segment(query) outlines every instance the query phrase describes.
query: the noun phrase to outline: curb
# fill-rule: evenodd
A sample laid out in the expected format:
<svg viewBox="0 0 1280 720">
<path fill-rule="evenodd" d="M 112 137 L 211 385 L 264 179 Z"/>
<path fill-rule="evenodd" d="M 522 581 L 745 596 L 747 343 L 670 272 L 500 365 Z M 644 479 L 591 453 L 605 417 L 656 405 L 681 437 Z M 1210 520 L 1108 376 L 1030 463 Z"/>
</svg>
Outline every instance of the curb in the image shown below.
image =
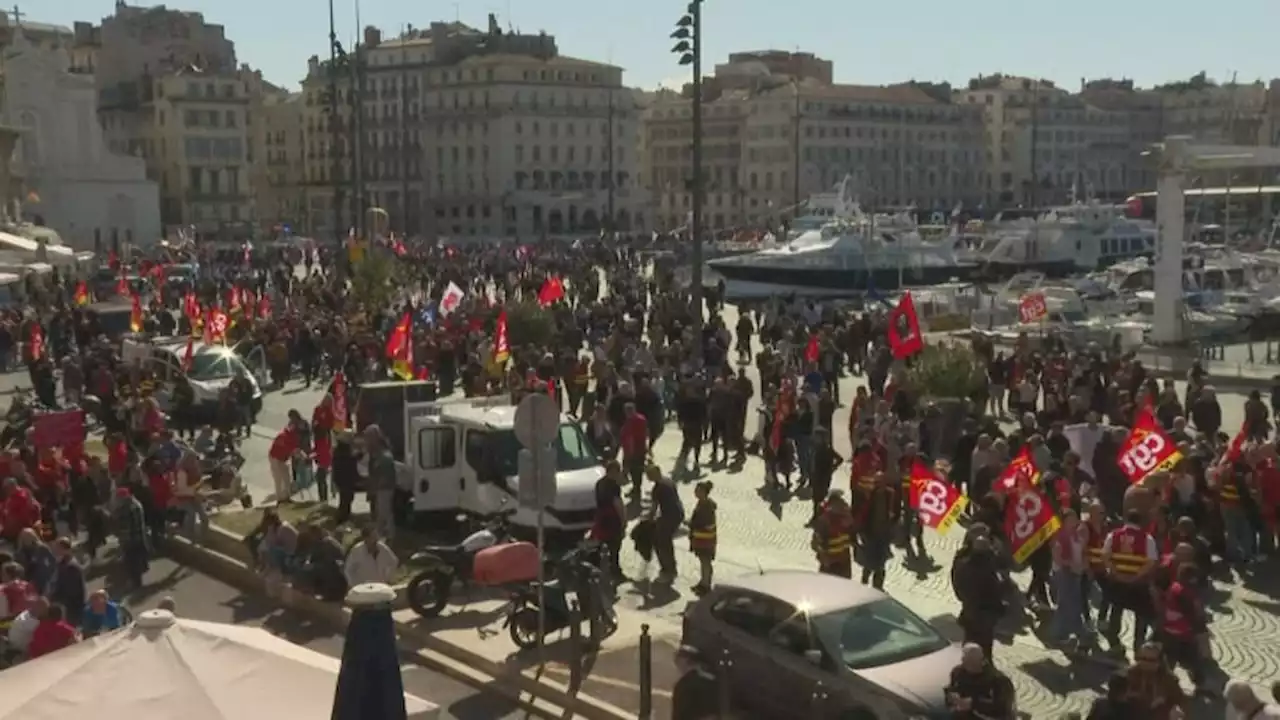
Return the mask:
<svg viewBox="0 0 1280 720">
<path fill-rule="evenodd" d="M 566 685 L 537 677 L 538 667 L 517 670 L 434 636 L 429 629 L 396 621 L 397 636 L 412 643 L 423 666 L 470 686 L 499 692 L 521 705 L 522 709 L 551 717 L 569 718 L 580 717 L 589 720 L 635 720 L 636 715 L 584 693 L 575 693 Z M 206 534 L 208 547 L 195 545 L 183 537 L 171 536 L 164 541 L 164 550 L 177 561 L 243 590 L 265 593 L 264 579 L 239 558 L 248 555 L 238 536 L 217 528 L 219 535 Z M 282 606 L 342 628 L 346 626 L 351 614 L 346 606 L 326 602 L 304 593 L 287 591 L 279 601 Z M 221 546 L 233 551 L 232 555 L 224 554 L 213 546 Z M 403 588 L 397 588 L 397 602 L 403 599 Z"/>
</svg>

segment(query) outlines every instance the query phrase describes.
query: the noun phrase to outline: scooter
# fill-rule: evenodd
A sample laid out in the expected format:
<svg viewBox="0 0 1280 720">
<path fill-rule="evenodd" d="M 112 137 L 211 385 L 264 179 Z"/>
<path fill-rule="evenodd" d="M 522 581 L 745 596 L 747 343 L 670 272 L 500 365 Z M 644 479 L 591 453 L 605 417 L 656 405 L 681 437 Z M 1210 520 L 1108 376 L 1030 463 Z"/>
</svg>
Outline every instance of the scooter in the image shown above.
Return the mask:
<svg viewBox="0 0 1280 720">
<path fill-rule="evenodd" d="M 530 583 L 514 592 L 510 600 L 508 614 L 504 622 L 515 645 L 525 650 L 537 647 L 547 634 L 561 630 L 585 618 L 590 622 L 590 639 L 595 645 L 617 630 L 618 622 L 616 610 L 602 580 L 598 556 L 601 551 L 598 544 L 584 544 L 555 562 L 552 569 L 553 579 L 539 586 L 536 582 Z M 568 595 L 575 592 L 580 605 L 579 613 L 573 613 Z M 539 634 L 539 602 L 543 604 L 544 626 Z"/>
<path fill-rule="evenodd" d="M 456 545 L 444 545 L 430 546 L 410 557 L 409 563 L 425 565 L 424 569 L 415 574 L 408 583 L 406 591 L 409 606 L 422 617 L 429 618 L 438 616 L 449 600 L 455 579 L 467 587 L 472 583 L 475 557 L 478 552 L 513 541 L 506 520 L 517 511 L 513 509 L 504 512 L 485 526 L 473 532 Z"/>
</svg>

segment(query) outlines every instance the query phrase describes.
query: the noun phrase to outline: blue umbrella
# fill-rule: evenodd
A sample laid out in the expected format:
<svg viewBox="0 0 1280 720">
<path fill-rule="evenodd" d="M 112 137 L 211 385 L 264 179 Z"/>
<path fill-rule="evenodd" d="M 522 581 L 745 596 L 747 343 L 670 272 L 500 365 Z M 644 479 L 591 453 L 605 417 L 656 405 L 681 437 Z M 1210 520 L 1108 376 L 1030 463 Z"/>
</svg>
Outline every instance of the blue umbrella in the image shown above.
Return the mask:
<svg viewBox="0 0 1280 720">
<path fill-rule="evenodd" d="M 395 594 L 389 586 L 377 584 L 366 584 L 353 587 L 346 597 L 353 613 L 346 632 L 340 671 L 336 686 L 331 720 L 407 720 L 405 698 L 391 609 Z"/>
</svg>

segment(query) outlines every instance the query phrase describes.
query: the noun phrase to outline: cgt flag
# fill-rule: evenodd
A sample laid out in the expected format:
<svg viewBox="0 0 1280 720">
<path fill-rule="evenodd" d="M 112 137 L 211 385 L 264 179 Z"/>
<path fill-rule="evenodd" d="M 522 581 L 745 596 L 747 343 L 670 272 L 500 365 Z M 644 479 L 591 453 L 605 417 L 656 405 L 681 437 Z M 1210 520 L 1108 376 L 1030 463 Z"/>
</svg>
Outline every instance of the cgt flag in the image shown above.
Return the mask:
<svg viewBox="0 0 1280 720">
<path fill-rule="evenodd" d="M 909 291 L 903 293 L 902 297 L 896 307 L 889 312 L 887 334 L 889 346 L 895 359 L 905 359 L 922 351 L 924 346 L 918 318 L 912 297 Z"/>
<path fill-rule="evenodd" d="M 1028 449 L 1024 446 L 995 481 L 994 489 L 1005 492 L 1011 492 L 1020 488 L 1037 486 L 1040 482 L 1041 474 Z"/>
<path fill-rule="evenodd" d="M 940 534 L 946 534 L 955 523 L 968 503 L 968 499 L 954 486 L 942 479 L 938 471 L 929 467 L 917 459 L 913 463 L 910 475 L 909 503 L 911 508 L 916 510 L 923 525 L 933 528 Z"/>
<path fill-rule="evenodd" d="M 1143 406 L 1137 413 L 1133 427 L 1125 441 L 1121 445 L 1117 453 L 1117 462 L 1132 485 L 1140 482 L 1153 472 L 1171 469 L 1182 459 L 1182 455 L 1172 440 L 1165 433 L 1156 420 L 1149 406 Z"/>
<path fill-rule="evenodd" d="M 1061 524 L 1052 507 L 1038 487 L 1021 486 L 1010 492 L 1005 505 L 1005 529 L 1014 559 L 1018 564 L 1022 563 L 1057 532 Z"/>
</svg>

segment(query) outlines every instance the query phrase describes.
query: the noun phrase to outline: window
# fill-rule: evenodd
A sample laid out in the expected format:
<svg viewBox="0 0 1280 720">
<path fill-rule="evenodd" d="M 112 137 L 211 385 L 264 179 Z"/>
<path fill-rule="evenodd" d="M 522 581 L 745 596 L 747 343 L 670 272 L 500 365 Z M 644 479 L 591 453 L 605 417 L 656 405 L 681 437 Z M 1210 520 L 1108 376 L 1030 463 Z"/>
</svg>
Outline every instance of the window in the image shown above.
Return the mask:
<svg viewBox="0 0 1280 720">
<path fill-rule="evenodd" d="M 851 669 L 858 669 L 890 665 L 937 652 L 949 644 L 932 626 L 894 599 L 887 598 L 812 617 L 810 622 L 819 641 L 833 657 L 838 658 Z"/>
<path fill-rule="evenodd" d="M 454 427 L 428 427 L 419 431 L 417 456 L 419 468 L 426 470 L 448 468 L 453 467 L 456 461 L 456 441 Z"/>
<path fill-rule="evenodd" d="M 489 433 L 483 431 L 469 430 L 466 435 L 465 445 L 465 458 L 468 465 L 473 469 L 479 471 L 485 467 L 485 456 Z"/>
<path fill-rule="evenodd" d="M 782 612 L 782 604 L 769 598 L 752 594 L 736 594 L 727 596 L 713 605 L 711 612 L 712 616 L 730 626 L 763 640 L 786 617 L 787 613 Z"/>
</svg>

